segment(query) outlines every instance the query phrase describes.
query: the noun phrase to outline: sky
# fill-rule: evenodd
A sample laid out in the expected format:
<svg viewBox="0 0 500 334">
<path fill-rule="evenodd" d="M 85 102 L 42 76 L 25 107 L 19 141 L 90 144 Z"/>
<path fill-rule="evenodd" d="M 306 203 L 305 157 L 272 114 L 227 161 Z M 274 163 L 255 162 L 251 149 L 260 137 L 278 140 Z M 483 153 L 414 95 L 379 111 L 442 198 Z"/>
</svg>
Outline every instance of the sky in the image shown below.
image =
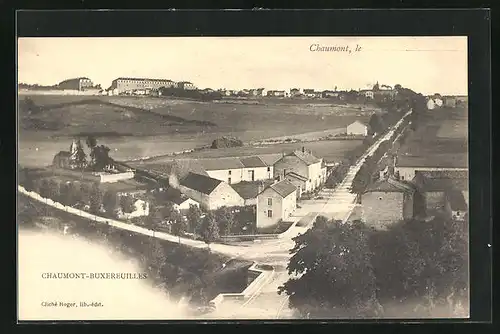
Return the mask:
<svg viewBox="0 0 500 334">
<path fill-rule="evenodd" d="M 320 90 L 329 89 L 363 89 L 376 82 L 392 86 L 399 84 L 422 94 L 467 95 L 467 37 L 184 37 L 124 38 L 18 38 L 18 83 L 52 85 L 69 78 L 85 76 L 105 88 L 109 87 L 112 80 L 118 77 L 150 77 L 193 82 L 198 88 L 229 89 L 260 88 L 272 89 L 309 88 Z M 348 46 L 352 53 L 341 51 L 323 52 L 315 51 L 318 47 L 341 47 Z"/>
</svg>

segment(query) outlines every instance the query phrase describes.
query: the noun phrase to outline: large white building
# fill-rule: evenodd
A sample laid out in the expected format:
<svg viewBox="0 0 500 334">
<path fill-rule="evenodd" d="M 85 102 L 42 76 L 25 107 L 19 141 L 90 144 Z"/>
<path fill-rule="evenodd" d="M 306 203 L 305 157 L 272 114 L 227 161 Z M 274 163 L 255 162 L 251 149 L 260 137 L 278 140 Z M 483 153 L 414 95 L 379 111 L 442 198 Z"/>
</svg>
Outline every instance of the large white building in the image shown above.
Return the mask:
<svg viewBox="0 0 500 334">
<path fill-rule="evenodd" d="M 304 185 L 305 189 L 299 189 L 299 193 L 311 192 L 317 188 L 326 181 L 326 167 L 323 166 L 323 159 L 315 157 L 310 151 L 306 151 L 304 147 L 301 151 L 295 151 L 289 154 L 285 155 L 274 164 L 274 174 L 275 178 L 279 178 L 280 180 L 285 179 L 288 174 L 292 172 L 307 180 Z"/>
<path fill-rule="evenodd" d="M 210 177 L 226 182 L 229 184 L 234 184 L 245 181 L 249 181 L 249 182 L 269 179 L 273 178 L 273 166 L 268 165 L 259 156 L 249 156 L 251 157 L 233 158 L 205 159 L 199 159 L 199 163 Z"/>
<path fill-rule="evenodd" d="M 129 92 L 141 91 L 156 90 L 163 87 L 168 88 L 175 87 L 176 83 L 171 80 L 165 79 L 138 78 L 137 78 L 120 77 L 112 81 L 112 85 L 107 90 L 113 92 L 114 95 Z"/>
<path fill-rule="evenodd" d="M 356 121 L 350 124 L 346 127 L 346 133 L 349 135 L 354 135 L 367 136 L 369 128 L 367 124 L 362 122 L 358 120 L 356 120 Z"/>
</svg>

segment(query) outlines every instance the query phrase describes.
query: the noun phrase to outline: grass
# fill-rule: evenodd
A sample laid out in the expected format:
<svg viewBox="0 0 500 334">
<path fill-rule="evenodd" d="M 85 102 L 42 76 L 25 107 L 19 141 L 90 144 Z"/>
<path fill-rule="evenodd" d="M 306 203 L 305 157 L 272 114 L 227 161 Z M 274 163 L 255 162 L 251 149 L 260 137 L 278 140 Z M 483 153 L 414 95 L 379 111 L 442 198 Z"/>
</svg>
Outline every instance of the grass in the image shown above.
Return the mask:
<svg viewBox="0 0 500 334">
<path fill-rule="evenodd" d="M 51 163 L 54 155 L 61 150 L 68 150 L 71 137 L 80 135 L 93 134 L 98 137 L 99 143 L 111 147 L 110 155 L 117 160 L 130 160 L 182 151 L 208 145 L 215 139 L 222 136 L 232 136 L 237 137 L 245 142 L 310 133 L 317 135 L 325 131 L 338 131 L 354 120 L 368 118 L 372 111 L 364 112 L 354 107 L 325 104 L 282 104 L 274 103 L 255 105 L 231 104 L 174 100 L 150 97 L 145 98 L 94 96 L 62 96 L 37 95 L 29 97 L 44 110 L 36 115 L 29 115 L 24 111 L 19 111 L 19 163 L 28 166 L 45 166 Z M 48 123 L 48 129 L 43 130 L 35 126 Z M 199 125 L 213 123 L 217 126 Z M 28 96 L 20 96 L 21 100 Z"/>
<path fill-rule="evenodd" d="M 331 141 L 320 141 L 300 143 L 301 142 L 256 146 L 247 146 L 223 149 L 210 149 L 177 155 L 175 159 L 193 159 L 208 158 L 235 157 L 257 155 L 273 155 L 287 153 L 304 148 L 311 151 L 315 156 L 324 158 L 325 161 L 331 162 L 338 161 L 344 157 L 346 153 L 352 150 L 362 144 L 362 140 L 353 140 Z M 163 162 L 172 161 L 172 157 L 152 159 L 144 163 L 147 165 L 161 164 Z"/>
</svg>

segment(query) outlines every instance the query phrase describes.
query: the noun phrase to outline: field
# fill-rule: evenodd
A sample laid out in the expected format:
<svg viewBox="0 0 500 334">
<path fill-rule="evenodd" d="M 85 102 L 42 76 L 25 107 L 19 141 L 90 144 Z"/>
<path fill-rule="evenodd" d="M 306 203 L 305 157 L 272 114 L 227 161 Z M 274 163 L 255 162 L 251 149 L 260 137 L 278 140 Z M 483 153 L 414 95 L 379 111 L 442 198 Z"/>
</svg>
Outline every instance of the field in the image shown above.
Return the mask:
<svg viewBox="0 0 500 334">
<path fill-rule="evenodd" d="M 416 157 L 407 159 L 419 159 L 427 163 L 432 161 L 439 165 L 462 165 L 467 164 L 468 148 L 468 129 L 467 110 L 460 108 L 454 109 L 444 109 L 426 114 L 420 119 L 418 130 L 410 134 L 405 143 L 401 148 L 399 153 L 402 157 L 406 155 Z"/>
<path fill-rule="evenodd" d="M 29 113 L 24 107 L 19 109 L 19 164 L 31 166 L 42 166 L 50 164 L 54 155 L 61 150 L 68 150 L 71 138 L 79 135 L 94 134 L 98 139 L 98 143 L 111 147 L 111 156 L 118 160 L 129 160 L 172 153 L 207 145 L 220 136 L 234 136 L 248 143 L 270 138 L 287 138 L 297 134 L 306 139 L 313 139 L 326 134 L 341 132 L 345 126 L 357 119 L 368 119 L 374 109 L 353 106 L 322 104 L 305 104 L 275 103 L 254 105 L 174 100 L 150 97 L 64 96 L 36 95 L 30 97 L 36 106 L 40 107 L 41 111 L 37 113 Z M 23 95 L 20 99 L 21 104 L 27 96 Z"/>
<path fill-rule="evenodd" d="M 346 153 L 361 145 L 362 140 L 333 140 L 329 141 L 320 141 L 301 143 L 291 143 L 256 146 L 247 146 L 222 149 L 211 149 L 178 155 L 175 159 L 181 159 L 235 157 L 256 155 L 263 156 L 268 156 L 287 153 L 304 148 L 311 151 L 315 156 L 324 158 L 326 162 L 337 162 L 343 158 Z M 171 161 L 173 157 L 166 157 L 164 158 L 157 158 L 148 160 L 144 162 L 147 165 Z"/>
</svg>

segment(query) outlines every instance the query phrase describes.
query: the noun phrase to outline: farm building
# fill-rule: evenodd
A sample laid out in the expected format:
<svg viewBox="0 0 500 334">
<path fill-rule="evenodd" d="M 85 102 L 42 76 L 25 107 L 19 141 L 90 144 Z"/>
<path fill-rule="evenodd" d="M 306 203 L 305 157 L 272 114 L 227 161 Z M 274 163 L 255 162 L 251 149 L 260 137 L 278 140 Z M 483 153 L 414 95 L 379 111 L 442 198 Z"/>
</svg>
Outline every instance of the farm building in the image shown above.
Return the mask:
<svg viewBox="0 0 500 334">
<path fill-rule="evenodd" d="M 53 159 L 52 166 L 63 169 L 68 169 L 72 168 L 73 164 L 72 160 L 71 159 L 71 153 L 67 151 L 60 151 L 55 155 Z"/>
<path fill-rule="evenodd" d="M 224 181 L 230 184 L 235 184 L 244 181 L 250 181 L 248 182 L 270 179 L 273 177 L 273 167 L 268 165 L 259 157 L 255 156 L 239 158 L 235 157 L 230 158 L 208 159 L 202 159 L 198 160 L 199 163 L 204 169 L 209 176 L 219 180 Z"/>
<path fill-rule="evenodd" d="M 444 210 L 448 211 L 451 217 L 453 209 L 458 208 L 459 213 L 454 215 L 460 216 L 460 211 L 463 215 L 467 211 L 462 202 L 468 197 L 468 172 L 457 170 L 440 170 L 438 171 L 417 171 L 412 181 L 417 187 L 422 197 L 422 201 L 423 209 L 426 214 Z M 460 192 L 462 195 L 458 196 L 456 192 Z M 459 197 L 463 200 L 458 200 Z M 450 207 L 448 210 L 446 206 Z"/>
<path fill-rule="evenodd" d="M 65 80 L 59 83 L 57 86 L 60 89 L 76 90 L 81 91 L 89 88 L 93 88 L 94 86 L 93 82 L 88 78 L 86 77 L 80 77 L 78 78 L 74 78 Z"/>
<path fill-rule="evenodd" d="M 362 95 L 369 99 L 374 99 L 374 94 L 373 90 L 369 89 L 359 90 L 360 95 Z"/>
<path fill-rule="evenodd" d="M 272 226 L 288 218 L 293 213 L 296 208 L 296 188 L 293 184 L 286 180 L 284 180 L 272 184 L 265 188 L 257 197 L 257 215 L 256 213 L 257 228 Z"/>
<path fill-rule="evenodd" d="M 323 161 L 322 158 L 315 157 L 310 151 L 306 151 L 304 146 L 301 151 L 295 151 L 289 154 L 285 155 L 274 164 L 274 177 L 281 180 L 285 178 L 288 173 L 293 172 L 307 179 L 307 181 L 304 189 L 301 189 L 302 193 L 313 191 L 326 181 L 325 176 L 327 168 L 322 165 Z"/>
<path fill-rule="evenodd" d="M 349 135 L 354 135 L 367 136 L 368 134 L 369 128 L 368 124 L 365 123 L 358 120 L 356 120 L 356 121 L 350 124 L 346 127 L 346 134 Z"/>
<path fill-rule="evenodd" d="M 369 225 L 379 228 L 384 228 L 389 224 L 402 220 L 412 218 L 414 213 L 414 202 L 415 186 L 408 182 L 401 181 L 388 177 L 379 180 L 368 186 L 364 193 L 361 195 L 362 215 L 363 221 Z"/>
<path fill-rule="evenodd" d="M 186 196 L 199 203 L 202 208 L 209 210 L 215 210 L 223 206 L 244 206 L 244 199 L 226 182 L 207 176 L 193 173 L 189 173 L 186 177 L 181 180 L 178 189 Z"/>
<path fill-rule="evenodd" d="M 468 153 L 448 155 L 437 153 L 439 154 L 429 154 L 425 156 L 401 155 L 397 156 L 394 163 L 394 170 L 396 175 L 398 175 L 401 180 L 411 180 L 415 177 L 415 173 L 419 171 L 468 171 Z"/>
</svg>

